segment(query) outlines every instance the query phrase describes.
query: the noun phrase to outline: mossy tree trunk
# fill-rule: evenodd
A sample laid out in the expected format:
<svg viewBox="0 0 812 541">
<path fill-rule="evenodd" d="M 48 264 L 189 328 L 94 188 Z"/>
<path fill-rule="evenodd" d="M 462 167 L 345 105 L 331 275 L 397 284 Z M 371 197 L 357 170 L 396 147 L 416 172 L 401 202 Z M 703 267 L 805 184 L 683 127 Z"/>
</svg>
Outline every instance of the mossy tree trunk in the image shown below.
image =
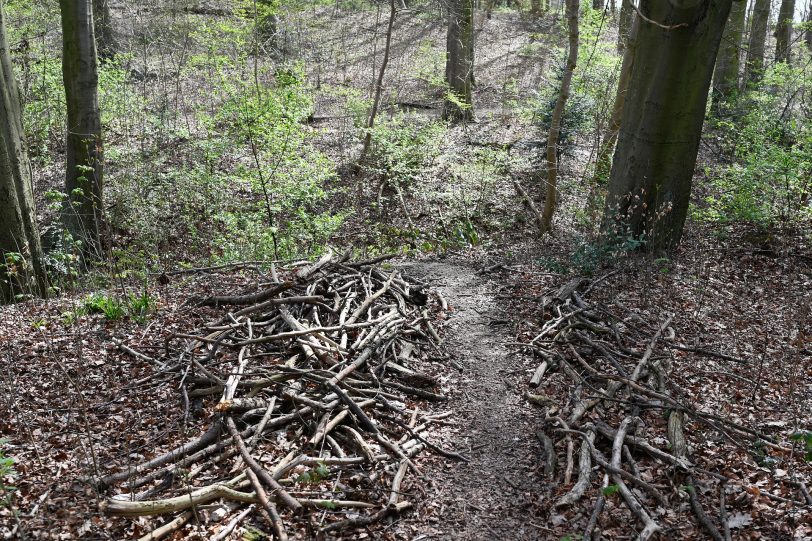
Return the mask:
<svg viewBox="0 0 812 541">
<path fill-rule="evenodd" d="M 63 214 L 65 225 L 74 238 L 82 241 L 84 255 L 98 258 L 101 254 L 101 235 L 103 223 L 103 152 L 101 126 L 98 101 L 98 90 L 97 55 L 93 27 L 91 0 L 60 0 L 63 35 L 63 78 L 66 96 L 67 116 L 66 157 L 66 190 L 67 198 Z"/>
<path fill-rule="evenodd" d="M 530 3 L 530 13 L 534 16 L 538 16 L 540 15 L 542 10 L 541 7 L 541 0 L 531 0 Z"/>
<path fill-rule="evenodd" d="M 636 38 L 638 46 L 625 103 L 635 105 L 624 107 L 619 136 L 612 167 L 604 212 L 603 231 L 609 241 L 634 239 L 645 241 L 647 250 L 655 252 L 669 249 L 679 242 L 688 210 L 692 180 L 714 63 L 732 0 L 642 0 L 639 7 L 642 15 Z"/>
<path fill-rule="evenodd" d="M 566 11 L 568 26 L 569 46 L 568 57 L 557 100 L 551 116 L 551 121 L 547 139 L 546 152 L 546 193 L 540 227 L 540 231 L 542 235 L 550 231 L 558 197 L 557 183 L 558 169 L 558 142 L 561 124 L 569 94 L 574 71 L 577 64 L 579 44 L 579 14 L 580 4 L 579 0 L 567 0 Z"/>
<path fill-rule="evenodd" d="M 623 114 L 636 52 L 636 34 L 639 28 L 640 21 L 638 17 L 633 16 L 632 25 L 628 35 L 622 61 L 621 69 L 618 79 L 618 86 L 610 120 L 596 160 L 595 178 L 604 182 L 609 173 L 611 165 L 611 156 L 616 144 Z"/>
<path fill-rule="evenodd" d="M 717 110 L 739 87 L 739 78 L 741 49 L 747 5 L 747 0 L 738 0 L 733 2 L 729 18 L 724 31 L 717 58 L 713 81 L 712 99 Z"/>
<path fill-rule="evenodd" d="M 812 49 L 812 4 L 807 6 L 806 15 L 804 20 L 806 24 L 804 32 L 804 41 L 808 49 Z"/>
<path fill-rule="evenodd" d="M 750 32 L 746 65 L 746 82 L 756 82 L 760 80 L 763 73 L 767 30 L 771 4 L 771 0 L 755 0 L 751 17 Z"/>
<path fill-rule="evenodd" d="M 446 98 L 443 111 L 443 118 L 449 120 L 469 120 L 473 118 L 472 97 L 474 58 L 474 47 L 473 0 L 450 0 L 447 40 L 446 79 L 449 94 Z"/>
<path fill-rule="evenodd" d="M 47 281 L 40 241 L 35 220 L 35 211 L 31 173 L 23 140 L 21 107 L 7 42 L 3 2 L 0 0 L 0 304 L 13 301 L 20 294 L 46 295 L 47 291 Z"/>
<path fill-rule="evenodd" d="M 793 29 L 793 21 L 795 9 L 795 0 L 782 0 L 779 12 L 775 31 L 776 43 L 775 59 L 777 63 L 782 62 L 790 63 L 791 57 L 791 49 Z"/>
<path fill-rule="evenodd" d="M 812 48 L 812 2 L 808 2 L 805 7 L 803 14 L 802 21 L 804 24 L 802 29 L 803 35 L 803 41 L 807 49 L 808 50 Z"/>
<path fill-rule="evenodd" d="M 99 58 L 105 60 L 112 59 L 118 51 L 119 46 L 114 31 L 112 17 L 110 7 L 110 0 L 92 0 L 94 29 Z"/>
<path fill-rule="evenodd" d="M 617 48 L 618 52 L 623 52 L 626 46 L 634 15 L 634 8 L 631 0 L 622 0 L 618 23 L 618 37 Z"/>
</svg>

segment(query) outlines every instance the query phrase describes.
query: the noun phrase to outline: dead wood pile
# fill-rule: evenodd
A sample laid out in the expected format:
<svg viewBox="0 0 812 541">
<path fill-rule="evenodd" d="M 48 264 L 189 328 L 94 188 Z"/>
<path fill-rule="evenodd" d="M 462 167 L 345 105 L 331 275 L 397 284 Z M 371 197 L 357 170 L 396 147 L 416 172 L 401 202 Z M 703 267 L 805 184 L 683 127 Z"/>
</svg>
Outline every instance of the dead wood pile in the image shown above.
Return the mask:
<svg viewBox="0 0 812 541">
<path fill-rule="evenodd" d="M 649 315 L 649 321 L 624 307 L 608 307 L 588 295 L 594 284 L 577 278 L 543 299 L 544 323 L 540 333 L 521 345 L 542 361 L 532 377 L 526 399 L 545 409 L 545 424 L 537 434 L 544 448 L 544 473 L 557 488 L 553 513 L 573 513 L 585 497 L 593 500 L 582 539 L 600 539 L 600 517 L 610 497 L 613 507 L 625 507 L 637 523 L 629 525 L 643 541 L 658 533 L 669 536 L 680 527 L 680 518 L 690 512 L 706 538 L 730 541 L 730 494 L 743 489 L 729 472 L 702 468 L 692 452 L 710 432 L 727 444 L 740 449 L 762 448 L 789 456 L 794 451 L 773 437 L 725 417 L 724 412 L 701 410 L 693 405 L 692 397 L 674 382 L 673 350 L 683 350 L 736 362 L 746 361 L 711 351 L 680 344 L 672 324 L 673 314 Z M 803 478 L 787 479 L 785 490 L 789 497 L 768 496 L 799 508 L 812 505 L 812 498 Z M 567 397 L 560 399 L 562 389 Z"/>
<path fill-rule="evenodd" d="M 427 290 L 420 284 L 408 282 L 398 271 L 384 270 L 373 263 L 349 263 L 328 254 L 312 265 L 272 271 L 272 278 L 254 293 L 197 299 L 198 304 L 224 308 L 220 320 L 189 334 L 175 335 L 167 345 L 168 356 L 156 367 L 159 374 L 171 374 L 179 385 L 186 418 L 201 400 L 209 406 L 210 426 L 203 435 L 159 456 L 108 475 L 100 484 L 119 493 L 104 501 L 103 508 L 108 515 L 131 517 L 169 515 L 173 518 L 140 539 L 156 539 L 179 529 L 194 518 L 197 523 L 233 517 L 212 538 L 224 539 L 254 507 L 264 518 L 278 539 L 286 539 L 289 522 L 315 510 L 308 526 L 315 535 L 361 526 L 401 513 L 413 504 L 401 491 L 405 475 L 420 471 L 412 459 L 425 449 L 453 458 L 462 458 L 429 442 L 420 434 L 449 413 L 430 414 L 423 401 L 443 401 L 438 378 L 423 371 L 441 372 L 444 357 L 438 348 L 440 340 L 429 319 Z"/>
</svg>

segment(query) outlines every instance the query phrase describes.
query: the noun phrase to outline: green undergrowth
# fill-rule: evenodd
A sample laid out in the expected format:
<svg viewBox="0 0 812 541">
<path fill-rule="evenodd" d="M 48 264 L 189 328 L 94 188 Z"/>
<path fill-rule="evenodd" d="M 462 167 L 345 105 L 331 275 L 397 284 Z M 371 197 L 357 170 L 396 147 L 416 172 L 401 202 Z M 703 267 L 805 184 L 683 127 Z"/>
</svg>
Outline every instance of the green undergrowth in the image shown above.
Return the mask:
<svg viewBox="0 0 812 541">
<path fill-rule="evenodd" d="M 763 89 L 747 91 L 724 106 L 726 115 L 710 120 L 716 152 L 714 163 L 704 171 L 708 181 L 702 196 L 692 208 L 692 215 L 695 219 L 717 223 L 747 222 L 763 228 L 808 223 L 812 218 L 812 114 L 805 97 L 812 82 L 812 74 L 806 62 L 794 67 L 781 63 L 765 71 Z"/>
</svg>

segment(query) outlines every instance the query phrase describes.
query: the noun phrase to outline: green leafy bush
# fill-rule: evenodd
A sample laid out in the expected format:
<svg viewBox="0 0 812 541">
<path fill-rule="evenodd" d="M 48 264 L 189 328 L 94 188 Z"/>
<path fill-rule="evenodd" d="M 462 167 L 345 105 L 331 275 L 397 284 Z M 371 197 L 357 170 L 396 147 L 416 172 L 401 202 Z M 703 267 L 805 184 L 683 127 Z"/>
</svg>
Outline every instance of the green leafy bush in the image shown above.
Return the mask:
<svg viewBox="0 0 812 541">
<path fill-rule="evenodd" d="M 126 313 L 126 307 L 120 300 L 115 297 L 99 293 L 94 293 L 85 298 L 82 304 L 85 313 L 93 314 L 98 313 L 104 314 L 105 318 L 109 320 L 117 320 L 122 318 Z"/>
<path fill-rule="evenodd" d="M 13 492 L 17 489 L 14 485 L 8 484 L 10 479 L 16 476 L 16 472 L 14 468 L 14 459 L 5 454 L 3 447 L 7 444 L 8 440 L 4 439 L 0 439 L 0 507 L 4 507 L 9 505 L 13 496 Z"/>
<path fill-rule="evenodd" d="M 710 167 L 707 172 L 709 183 L 702 200 L 696 203 L 693 214 L 698 219 L 722 222 L 744 221 L 767 227 L 778 224 L 790 224 L 812 219 L 812 119 L 812 115 L 804 103 L 798 101 L 802 89 L 807 88 L 812 81 L 803 69 L 780 64 L 767 70 L 764 79 L 764 90 L 752 90 L 744 94 L 732 108 L 734 117 L 714 120 L 712 126 L 718 135 L 721 165 Z"/>
<path fill-rule="evenodd" d="M 381 122 L 372 129 L 372 144 L 366 169 L 385 182 L 395 183 L 400 186 L 409 186 L 417 180 L 423 171 L 430 167 L 433 161 L 439 156 L 442 139 L 446 131 L 445 125 L 439 122 L 420 122 L 420 119 L 402 113 L 389 121 Z"/>
</svg>

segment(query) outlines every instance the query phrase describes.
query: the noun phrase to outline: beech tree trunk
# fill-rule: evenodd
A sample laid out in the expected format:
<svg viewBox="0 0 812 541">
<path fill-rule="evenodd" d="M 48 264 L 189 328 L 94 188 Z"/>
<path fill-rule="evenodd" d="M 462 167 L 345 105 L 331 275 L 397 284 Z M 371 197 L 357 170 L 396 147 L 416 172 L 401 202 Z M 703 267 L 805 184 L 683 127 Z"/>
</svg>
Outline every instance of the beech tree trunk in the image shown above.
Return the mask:
<svg viewBox="0 0 812 541">
<path fill-rule="evenodd" d="M 109 4 L 110 0 L 91 0 L 93 9 L 93 18 L 95 35 L 99 58 L 105 60 L 112 59 L 118 51 L 118 44 L 113 30 L 112 17 Z"/>
<path fill-rule="evenodd" d="M 608 241 L 644 240 L 647 251 L 658 252 L 671 248 L 679 242 L 688 210 L 692 180 L 715 59 L 731 6 L 731 0 L 641 0 L 640 9 L 643 16 L 637 34 L 637 49 L 626 101 L 634 107 L 624 107 L 617 147 L 615 152 L 604 213 L 603 231 Z"/>
<path fill-rule="evenodd" d="M 751 20 L 747 59 L 746 62 L 746 81 L 752 83 L 760 80 L 763 72 L 768 21 L 770 12 L 771 0 L 755 0 Z"/>
<path fill-rule="evenodd" d="M 36 224 L 31 172 L 23 140 L 21 101 L 18 94 L 7 41 L 3 4 L 0 0 L 0 304 L 13 301 L 19 294 L 33 294 L 43 296 L 47 293 L 47 280 L 41 246 Z"/>
<path fill-rule="evenodd" d="M 447 48 L 446 79 L 449 95 L 445 101 L 443 113 L 443 118 L 449 120 L 469 120 L 473 119 L 472 96 L 474 57 L 474 49 L 473 0 L 451 0 L 449 8 L 449 18 L 447 38 Z"/>
<path fill-rule="evenodd" d="M 540 228 L 540 233 L 544 234 L 552 228 L 552 221 L 556 206 L 558 196 L 557 187 L 558 161 L 557 157 L 558 151 L 557 147 L 561 124 L 569 94 L 574 71 L 577 64 L 579 44 L 579 25 L 578 18 L 580 6 L 578 0 L 567 0 L 566 9 L 569 34 L 569 50 L 567 64 L 563 75 L 558 98 L 551 117 L 551 123 L 547 139 L 546 154 L 547 173 L 546 178 L 546 193 Z"/>
<path fill-rule="evenodd" d="M 530 3 L 530 10 L 531 14 L 535 16 L 539 16 L 541 13 L 541 0 L 531 0 Z"/>
<path fill-rule="evenodd" d="M 804 31 L 804 40 L 807 48 L 812 50 L 812 2 L 807 7 L 806 15 L 804 20 L 806 24 L 806 27 Z"/>
<path fill-rule="evenodd" d="M 618 24 L 618 38 L 617 49 L 620 54 L 624 51 L 634 16 L 634 10 L 632 0 L 622 0 Z"/>
<path fill-rule="evenodd" d="M 101 233 L 103 221 L 103 147 L 97 91 L 98 84 L 97 55 L 93 27 L 91 0 L 60 0 L 63 35 L 63 78 L 66 95 L 67 117 L 66 164 L 66 190 L 67 198 L 63 214 L 65 225 L 74 238 L 82 241 L 84 255 L 94 257 L 101 255 Z"/>
<path fill-rule="evenodd" d="M 782 0 L 775 31 L 776 43 L 775 59 L 776 63 L 781 62 L 790 63 L 791 57 L 791 49 L 793 25 L 793 21 L 795 9 L 795 0 Z"/>
<path fill-rule="evenodd" d="M 716 67 L 714 72 L 712 98 L 714 105 L 718 110 L 721 104 L 727 100 L 739 87 L 738 81 L 739 75 L 741 49 L 747 5 L 747 0 L 735 0 L 732 5 L 730 15 L 724 31 L 716 63 Z"/>
<path fill-rule="evenodd" d="M 595 174 L 596 178 L 603 179 L 609 174 L 611 163 L 610 158 L 615 147 L 621 123 L 627 95 L 636 52 L 636 36 L 639 29 L 640 19 L 633 15 L 633 22 L 627 40 L 618 81 L 617 91 L 609 124 L 597 156 Z"/>
</svg>

